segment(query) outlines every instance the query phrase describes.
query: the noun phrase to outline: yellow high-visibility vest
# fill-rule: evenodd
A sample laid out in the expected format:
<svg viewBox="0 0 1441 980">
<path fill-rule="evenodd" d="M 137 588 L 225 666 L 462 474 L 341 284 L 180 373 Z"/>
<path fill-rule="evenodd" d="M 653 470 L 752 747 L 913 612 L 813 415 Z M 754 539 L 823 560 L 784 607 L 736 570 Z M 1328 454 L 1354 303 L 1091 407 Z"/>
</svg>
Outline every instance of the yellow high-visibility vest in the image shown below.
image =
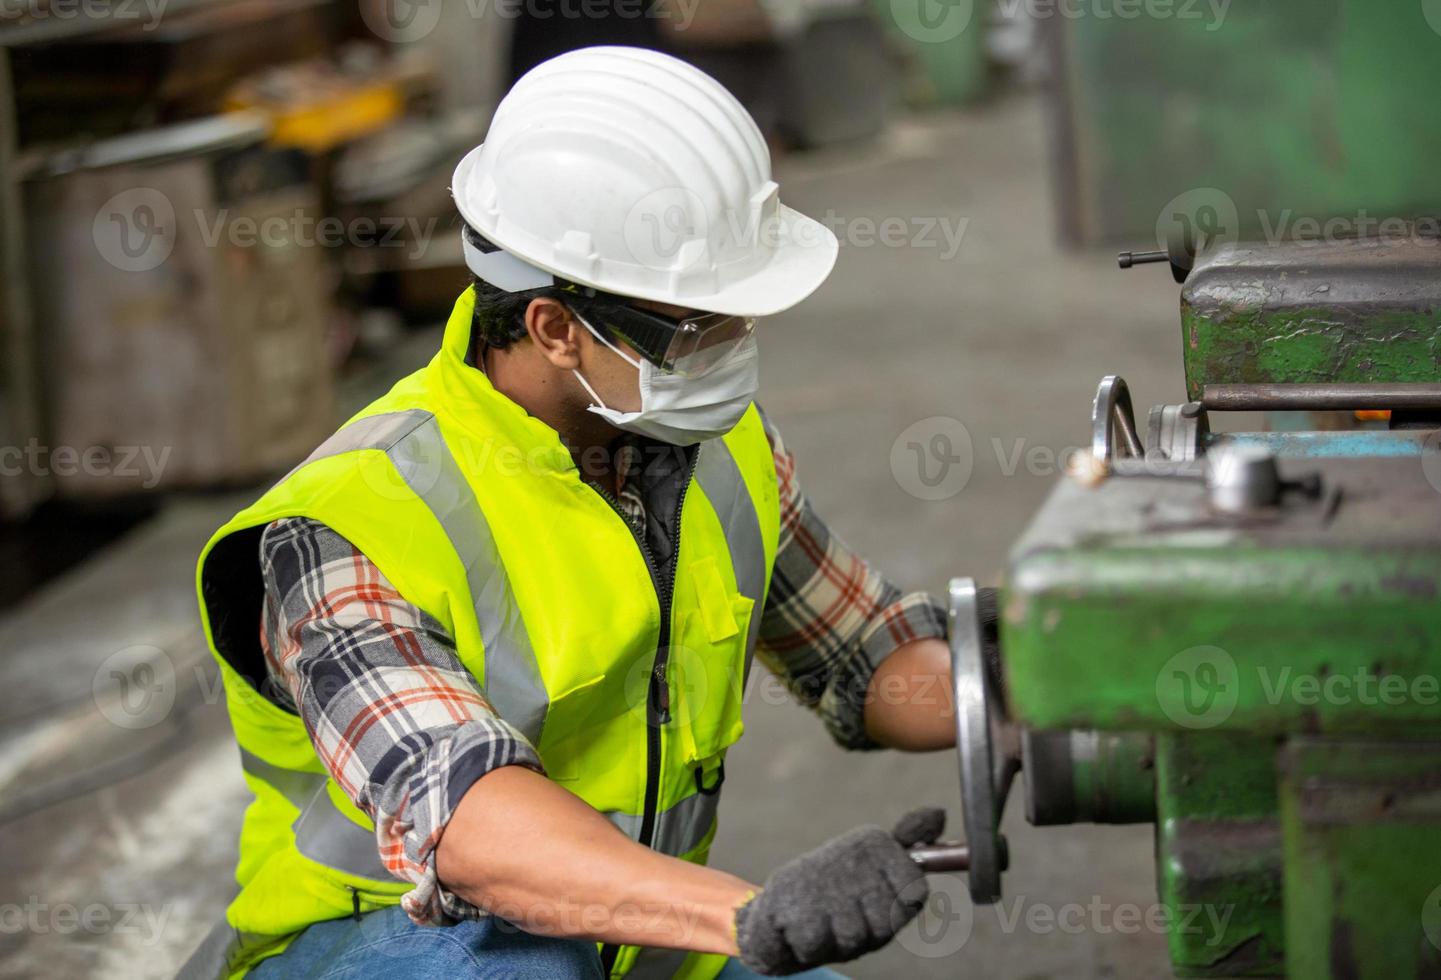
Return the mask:
<svg viewBox="0 0 1441 980">
<path fill-rule="evenodd" d="M 584 480 L 555 431 L 492 388 L 484 373 L 464 363 L 474 307 L 469 289 L 455 305 L 437 357 L 357 415 L 272 489 L 215 533 L 200 557 L 197 573 L 202 622 L 221 671 L 247 783 L 255 796 L 244 817 L 237 874 L 240 890 L 212 953 L 232 976 L 281 951 L 309 924 L 396 904 L 410 887 L 381 866 L 373 824 L 326 775 L 300 719 L 260 694 L 267 675 L 258 640 L 263 596 L 258 544 L 264 528 L 279 517 L 310 517 L 335 530 L 373 561 L 402 595 L 441 623 L 496 710 L 535 744 L 549 777 L 594 806 L 632 839 L 676 857 L 704 863 L 713 837 L 724 755 L 742 732 L 741 700 L 780 533 L 777 481 L 771 449 L 755 406 L 728 435 L 699 445 L 681 501 L 674 581 L 668 583 L 614 504 Z M 725 958 L 623 946 L 614 956 L 612 975 L 712 977 Z"/>
</svg>

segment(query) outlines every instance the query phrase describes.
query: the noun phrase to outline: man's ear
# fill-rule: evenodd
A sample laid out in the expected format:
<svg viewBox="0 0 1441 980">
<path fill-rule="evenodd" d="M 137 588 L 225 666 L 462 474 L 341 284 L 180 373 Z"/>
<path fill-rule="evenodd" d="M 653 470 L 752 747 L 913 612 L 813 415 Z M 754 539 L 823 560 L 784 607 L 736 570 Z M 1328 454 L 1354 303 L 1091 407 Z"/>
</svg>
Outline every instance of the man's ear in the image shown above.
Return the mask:
<svg viewBox="0 0 1441 980">
<path fill-rule="evenodd" d="M 578 331 L 585 329 L 575 320 L 567 307 L 560 301 L 548 298 L 535 298 L 529 304 L 525 313 L 525 324 L 529 336 L 542 356 L 557 368 L 568 371 L 580 366 Z"/>
</svg>

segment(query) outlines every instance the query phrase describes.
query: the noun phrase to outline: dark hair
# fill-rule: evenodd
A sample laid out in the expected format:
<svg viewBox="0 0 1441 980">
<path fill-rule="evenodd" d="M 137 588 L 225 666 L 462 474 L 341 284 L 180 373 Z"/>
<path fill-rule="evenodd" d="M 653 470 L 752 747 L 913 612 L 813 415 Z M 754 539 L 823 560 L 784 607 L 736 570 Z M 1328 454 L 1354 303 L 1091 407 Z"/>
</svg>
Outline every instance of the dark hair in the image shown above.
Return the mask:
<svg viewBox="0 0 1441 980">
<path fill-rule="evenodd" d="M 592 322 L 598 329 L 607 330 L 601 322 L 609 310 L 626 305 L 624 299 L 557 277 L 554 285 L 510 293 L 472 274 L 472 290 L 475 298 L 469 360 L 475 364 L 483 347 L 505 350 L 513 343 L 526 337 L 525 315 L 531 300 L 542 298 L 558 300 Z M 471 241 L 485 253 L 499 248 L 471 229 L 466 229 Z"/>
</svg>

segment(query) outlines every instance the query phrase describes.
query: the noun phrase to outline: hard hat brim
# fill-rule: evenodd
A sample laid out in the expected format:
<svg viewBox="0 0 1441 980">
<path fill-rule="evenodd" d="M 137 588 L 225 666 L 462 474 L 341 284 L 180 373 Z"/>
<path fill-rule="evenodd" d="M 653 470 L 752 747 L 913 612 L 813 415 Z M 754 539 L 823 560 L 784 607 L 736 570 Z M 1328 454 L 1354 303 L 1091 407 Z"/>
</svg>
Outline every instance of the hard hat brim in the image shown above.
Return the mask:
<svg viewBox="0 0 1441 980">
<path fill-rule="evenodd" d="M 659 281 L 653 286 L 605 281 L 605 277 L 588 276 L 583 270 L 566 267 L 528 247 L 493 227 L 492 216 L 473 206 L 470 195 L 483 144 L 470 151 L 457 166 L 451 188 L 461 217 L 469 226 L 508 253 L 555 276 L 613 294 L 688 307 L 703 311 L 742 316 L 766 316 L 786 310 L 802 301 L 824 282 L 834 267 L 839 247 L 835 234 L 826 225 L 776 201 L 775 219 L 761 232 L 775 243 L 761 264 L 711 292 L 691 289 L 678 296 Z"/>
<path fill-rule="evenodd" d="M 709 297 L 687 297 L 686 302 L 706 311 L 741 316 L 767 316 L 784 311 L 804 300 L 828 278 L 836 262 L 839 247 L 835 234 L 822 223 L 780 203 L 777 211 L 778 245 L 765 264 L 748 276 L 718 291 Z M 640 297 L 665 302 L 664 297 Z"/>
</svg>

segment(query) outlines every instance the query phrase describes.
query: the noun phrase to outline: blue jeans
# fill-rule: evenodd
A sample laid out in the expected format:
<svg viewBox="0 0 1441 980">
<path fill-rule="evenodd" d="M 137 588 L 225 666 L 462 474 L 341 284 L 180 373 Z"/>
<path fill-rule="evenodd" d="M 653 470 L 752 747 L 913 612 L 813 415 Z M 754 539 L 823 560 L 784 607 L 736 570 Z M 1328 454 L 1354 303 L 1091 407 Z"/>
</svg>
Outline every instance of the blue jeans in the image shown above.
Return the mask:
<svg viewBox="0 0 1441 980">
<path fill-rule="evenodd" d="M 597 948 L 593 942 L 535 936 L 492 918 L 464 922 L 451 927 L 421 927 L 413 924 L 398 906 L 351 918 L 331 920 L 311 925 L 280 955 L 264 960 L 251 972 L 251 977 L 317 980 L 372 980 L 452 980 L 463 976 L 491 980 L 604 980 Z M 760 976 L 731 958 L 716 980 L 751 980 Z M 839 973 L 823 968 L 793 975 L 804 980 L 845 980 Z"/>
</svg>

